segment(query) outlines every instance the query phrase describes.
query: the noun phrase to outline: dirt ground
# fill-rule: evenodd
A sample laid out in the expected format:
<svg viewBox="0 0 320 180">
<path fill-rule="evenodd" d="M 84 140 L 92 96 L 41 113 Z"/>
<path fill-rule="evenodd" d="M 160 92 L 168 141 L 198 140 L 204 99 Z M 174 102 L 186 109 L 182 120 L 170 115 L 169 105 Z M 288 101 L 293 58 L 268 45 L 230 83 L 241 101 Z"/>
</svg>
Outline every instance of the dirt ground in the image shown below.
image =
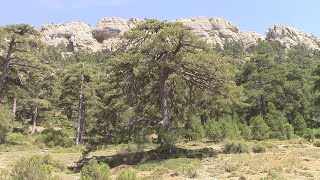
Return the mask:
<svg viewBox="0 0 320 180">
<path fill-rule="evenodd" d="M 181 171 L 181 166 L 191 166 L 194 161 L 186 161 L 188 159 L 182 159 L 177 163 L 172 161 L 168 162 L 159 162 L 153 163 L 152 168 L 147 164 L 146 166 L 131 166 L 137 171 L 139 176 L 143 179 L 171 179 L 175 180 L 182 179 L 205 179 L 209 180 L 232 179 L 236 180 L 241 179 L 253 180 L 260 179 L 277 179 L 300 180 L 320 180 L 320 148 L 306 142 L 296 141 L 272 141 L 270 146 L 265 153 L 226 154 L 221 153 L 216 157 L 210 157 L 198 160 L 196 165 L 192 167 L 191 171 Z M 14 162 L 19 158 L 42 154 L 50 154 L 51 157 L 59 161 L 67 166 L 78 160 L 81 156 L 80 152 L 78 153 L 55 153 L 45 150 L 34 150 L 30 151 L 0 152 L 0 171 L 5 170 L 10 171 Z M 190 149 L 194 149 L 206 147 L 210 147 L 222 151 L 223 144 L 201 143 L 196 144 L 192 143 L 186 143 L 179 146 Z M 68 180 L 79 179 L 79 173 L 68 173 L 61 172 L 53 174 L 63 179 Z M 92 154 L 92 156 L 101 155 L 112 155 L 118 151 L 107 149 L 109 150 L 99 151 Z M 124 166 L 112 169 L 112 174 L 117 174 Z M 188 164 L 178 164 L 185 162 Z M 115 179 L 116 175 L 111 178 Z"/>
</svg>

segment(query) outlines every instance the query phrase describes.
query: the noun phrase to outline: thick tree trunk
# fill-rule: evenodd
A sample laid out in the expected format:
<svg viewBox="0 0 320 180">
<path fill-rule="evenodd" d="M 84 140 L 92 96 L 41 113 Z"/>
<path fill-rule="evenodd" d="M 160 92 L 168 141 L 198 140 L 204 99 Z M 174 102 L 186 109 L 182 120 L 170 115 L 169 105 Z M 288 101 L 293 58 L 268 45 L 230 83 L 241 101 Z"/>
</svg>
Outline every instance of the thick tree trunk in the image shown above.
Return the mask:
<svg viewBox="0 0 320 180">
<path fill-rule="evenodd" d="M 76 139 L 76 145 L 78 145 L 82 143 L 83 142 L 83 138 L 84 122 L 84 117 L 85 109 L 84 102 L 83 85 L 84 77 L 82 74 L 80 78 L 81 82 L 80 87 L 79 102 L 78 113 L 77 122 Z"/>
<path fill-rule="evenodd" d="M 67 119 L 70 120 L 72 119 L 72 109 L 71 105 L 68 105 L 66 109 L 66 111 Z"/>
<path fill-rule="evenodd" d="M 17 104 L 17 99 L 18 98 L 14 97 L 12 103 L 12 110 L 14 114 L 16 114 Z"/>
<path fill-rule="evenodd" d="M 203 126 L 204 125 L 207 123 L 208 117 L 207 113 L 205 112 L 204 112 L 200 115 L 200 119 Z M 207 108 L 204 101 L 201 101 L 200 104 L 202 109 L 206 109 Z"/>
<path fill-rule="evenodd" d="M 37 106 L 33 106 L 32 119 L 32 126 L 31 133 L 34 134 L 36 129 L 37 119 L 38 111 L 38 107 Z"/>
<path fill-rule="evenodd" d="M 82 117 L 80 125 L 81 125 L 80 128 L 81 136 L 80 134 L 81 140 L 80 138 L 80 143 L 83 143 L 84 137 L 84 131 L 85 117 L 85 108 L 86 110 L 85 104 L 83 104 L 82 111 Z"/>
<path fill-rule="evenodd" d="M 168 100 L 168 92 L 166 82 L 167 78 L 168 80 L 169 71 L 168 69 L 160 67 L 159 85 L 160 104 L 160 105 L 162 117 L 162 122 L 165 126 L 169 127 L 171 124 L 169 113 Z"/>
<path fill-rule="evenodd" d="M 76 141 L 76 145 L 81 144 L 83 142 L 83 138 L 84 122 L 84 113 L 85 109 L 82 95 L 79 96 L 81 96 L 80 99 L 78 111 L 77 124 Z"/>
<path fill-rule="evenodd" d="M 23 109 L 21 111 L 21 115 L 22 125 L 25 125 L 26 115 L 26 110 L 24 106 Z"/>
<path fill-rule="evenodd" d="M 261 94 L 258 100 L 259 104 L 260 108 L 259 106 L 260 112 L 259 111 L 260 115 L 265 116 L 266 114 L 266 109 L 267 107 L 265 95 L 263 94 Z M 263 82 L 261 76 L 260 76 L 258 80 L 258 86 L 261 91 L 262 92 L 264 93 L 264 89 Z"/>
<path fill-rule="evenodd" d="M 264 95 L 261 95 L 260 98 L 260 114 L 264 116 L 265 115 L 266 115 L 267 104 L 266 103 L 266 99 Z"/>
<path fill-rule="evenodd" d="M 4 66 L 2 72 L 1 76 L 0 77 L 0 103 L 1 101 L 2 100 L 4 96 L 4 92 L 2 91 L 4 91 L 5 81 L 7 76 L 9 72 L 10 66 L 12 62 L 12 55 L 14 51 L 15 39 L 12 39 L 10 42 L 8 52 L 6 57 Z"/>
</svg>

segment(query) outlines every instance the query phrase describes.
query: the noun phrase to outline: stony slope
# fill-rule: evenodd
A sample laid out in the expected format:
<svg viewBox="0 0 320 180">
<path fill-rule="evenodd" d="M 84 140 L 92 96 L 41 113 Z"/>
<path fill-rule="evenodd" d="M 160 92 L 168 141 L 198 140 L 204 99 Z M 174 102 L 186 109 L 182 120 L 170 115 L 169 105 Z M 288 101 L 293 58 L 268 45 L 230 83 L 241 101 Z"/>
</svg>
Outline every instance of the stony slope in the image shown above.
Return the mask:
<svg viewBox="0 0 320 180">
<path fill-rule="evenodd" d="M 118 35 L 129 30 L 138 24 L 141 20 L 134 18 L 126 19 L 112 17 L 104 18 L 99 20 L 95 28 L 83 22 L 76 21 L 65 24 L 53 24 L 43 25 L 40 30 L 43 35 L 43 40 L 46 44 L 57 46 L 62 43 L 68 47 L 69 51 L 76 51 L 82 49 L 89 49 L 93 51 L 112 51 L 118 42 L 119 42 Z M 175 20 L 183 23 L 191 30 L 209 43 L 222 45 L 227 40 L 242 41 L 246 48 L 257 43 L 259 39 L 276 40 L 280 41 L 284 45 L 289 48 L 297 44 L 304 44 L 313 49 L 320 49 L 320 44 L 317 38 L 301 30 L 281 25 L 274 25 L 268 29 L 265 37 L 255 32 L 242 31 L 233 23 L 221 18 L 211 17 L 198 17 L 194 18 L 182 19 Z"/>
</svg>

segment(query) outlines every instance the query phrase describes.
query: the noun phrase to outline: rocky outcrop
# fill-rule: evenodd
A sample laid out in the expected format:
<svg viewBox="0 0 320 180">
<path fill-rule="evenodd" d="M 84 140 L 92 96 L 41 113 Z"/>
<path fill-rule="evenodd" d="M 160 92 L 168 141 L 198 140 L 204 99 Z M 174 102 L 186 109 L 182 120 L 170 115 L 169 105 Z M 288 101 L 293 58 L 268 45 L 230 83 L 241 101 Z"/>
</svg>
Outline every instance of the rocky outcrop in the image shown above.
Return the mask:
<svg viewBox="0 0 320 180">
<path fill-rule="evenodd" d="M 130 30 L 132 28 L 136 26 L 141 20 L 134 18 L 127 19 L 117 18 L 112 17 L 110 18 L 106 18 L 100 19 L 96 27 L 93 29 L 92 34 L 95 39 L 101 44 L 101 47 L 103 51 L 112 51 L 112 50 L 116 45 L 119 41 L 119 37 L 118 39 L 119 34 L 123 33 Z"/>
<path fill-rule="evenodd" d="M 95 51 L 100 50 L 101 46 L 92 35 L 92 32 L 93 28 L 89 25 L 85 23 L 79 21 L 75 21 L 70 23 L 64 24 L 50 24 L 42 26 L 40 30 L 42 32 L 43 36 L 43 41 L 50 45 L 57 46 L 61 44 L 62 44 L 67 47 L 69 51 L 75 51 L 85 49 L 87 49 Z"/>
<path fill-rule="evenodd" d="M 288 49 L 295 45 L 302 44 L 312 49 L 320 49 L 320 43 L 318 39 L 314 36 L 307 33 L 303 31 L 298 29 L 277 24 L 270 27 L 267 33 L 266 34 L 266 39 L 269 40 L 276 40 L 278 41 Z"/>
<path fill-rule="evenodd" d="M 41 31 L 43 35 L 43 40 L 46 44 L 57 46 L 61 43 L 68 48 L 69 51 L 75 51 L 83 49 L 88 49 L 94 51 L 112 51 L 120 41 L 119 35 L 129 30 L 137 25 L 141 20 L 135 18 L 127 19 L 111 17 L 105 18 L 99 20 L 95 28 L 85 23 L 78 21 L 65 24 L 50 24 L 42 26 Z M 298 44 L 303 44 L 313 49 L 320 49 L 320 44 L 316 37 L 308 34 L 301 30 L 280 25 L 273 25 L 268 31 L 265 37 L 254 32 L 241 31 L 235 24 L 227 21 L 225 19 L 213 17 L 208 18 L 204 17 L 199 17 L 195 18 L 181 19 L 175 20 L 186 25 L 191 30 L 201 38 L 212 44 L 219 44 L 222 48 L 225 41 L 241 41 L 244 45 L 245 49 L 257 43 L 259 39 L 276 40 L 288 48 Z"/>
<path fill-rule="evenodd" d="M 40 30 L 43 35 L 43 41 L 50 45 L 57 46 L 61 44 L 67 47 L 68 51 L 75 51 L 84 49 L 88 49 L 94 51 L 111 51 L 116 45 L 119 42 L 118 35 L 129 30 L 141 21 L 135 18 L 128 19 L 109 17 L 111 18 L 106 18 L 100 19 L 95 28 L 94 28 L 87 24 L 79 21 L 75 21 L 70 23 L 64 24 L 50 24 L 42 26 Z"/>
<path fill-rule="evenodd" d="M 245 49 L 257 43 L 259 39 L 264 39 L 264 37 L 256 33 L 252 32 L 247 32 L 239 30 L 237 26 L 233 23 L 227 21 L 221 18 L 217 18 L 213 17 L 209 18 L 202 17 L 198 17 L 196 18 L 186 19 L 176 20 L 180 22 L 181 22 L 191 29 L 194 33 L 198 35 L 204 39 L 209 43 L 218 44 L 223 47 L 224 42 L 229 41 L 241 41 L 244 45 Z"/>
</svg>

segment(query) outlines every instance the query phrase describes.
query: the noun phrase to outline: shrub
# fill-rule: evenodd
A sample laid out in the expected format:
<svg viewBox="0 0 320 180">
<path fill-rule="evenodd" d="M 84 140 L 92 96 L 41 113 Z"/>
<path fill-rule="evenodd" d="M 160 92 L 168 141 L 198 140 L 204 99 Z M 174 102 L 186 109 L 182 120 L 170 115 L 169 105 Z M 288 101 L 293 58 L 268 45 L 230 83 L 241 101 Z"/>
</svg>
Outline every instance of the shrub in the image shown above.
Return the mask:
<svg viewBox="0 0 320 180">
<path fill-rule="evenodd" d="M 222 130 L 224 139 L 235 140 L 241 139 L 241 133 L 238 124 L 235 120 L 233 120 L 229 117 L 227 117 L 223 119 L 218 120 L 222 123 L 223 132 Z"/>
<path fill-rule="evenodd" d="M 269 127 L 271 132 L 270 135 L 271 138 L 276 138 L 281 140 L 288 139 L 292 138 L 293 134 L 293 127 L 287 121 L 287 119 L 284 114 L 275 107 L 273 103 L 268 103 L 267 111 L 268 111 L 266 116 L 265 117 L 266 122 Z"/>
<path fill-rule="evenodd" d="M 104 164 L 99 164 L 95 158 L 94 158 L 90 160 L 87 165 L 83 167 L 80 173 L 80 179 L 83 180 L 103 180 L 101 179 L 106 180 L 110 180 L 111 178 L 110 169 L 108 165 Z"/>
<path fill-rule="evenodd" d="M 116 179 L 119 180 L 135 180 L 137 179 L 137 175 L 135 171 L 131 168 L 127 168 L 123 170 L 119 173 L 119 174 Z"/>
<path fill-rule="evenodd" d="M 146 127 L 138 128 L 139 127 L 135 128 L 134 133 L 133 131 L 132 139 L 133 143 L 137 144 L 142 147 L 149 143 L 151 143 L 151 139 L 149 135 L 153 133 L 152 132 L 149 128 L 144 128 Z"/>
<path fill-rule="evenodd" d="M 220 142 L 226 139 L 232 140 L 239 139 L 240 139 L 241 135 L 237 122 L 228 117 L 227 118 L 221 119 L 220 119 L 217 121 L 211 120 L 206 126 L 206 134 L 207 138 L 211 140 L 216 143 Z"/>
<path fill-rule="evenodd" d="M 266 147 L 264 145 L 258 144 L 256 146 L 255 144 L 252 148 L 252 151 L 255 153 L 262 153 L 266 152 Z"/>
<path fill-rule="evenodd" d="M 238 168 L 238 166 L 232 165 L 226 165 L 225 167 L 225 171 L 228 172 L 232 172 L 237 170 Z"/>
<path fill-rule="evenodd" d="M 303 137 L 304 138 L 310 142 L 314 140 L 315 138 L 314 131 L 313 130 L 308 128 L 304 134 Z"/>
<path fill-rule="evenodd" d="M 313 143 L 314 146 L 319 147 L 320 147 L 320 140 L 315 140 Z"/>
<path fill-rule="evenodd" d="M 302 115 L 300 114 L 298 114 L 295 118 L 293 122 L 294 131 L 297 135 L 302 136 L 303 136 L 303 135 L 305 132 L 307 128 L 306 122 L 305 121 Z"/>
<path fill-rule="evenodd" d="M 0 104 L 0 144 L 4 143 L 6 140 L 7 133 L 9 132 L 9 128 L 11 120 L 13 120 L 15 116 L 9 108 L 4 106 L 5 105 Z"/>
<path fill-rule="evenodd" d="M 249 126 L 245 124 L 241 124 L 240 127 L 241 137 L 242 135 L 243 139 L 247 140 L 251 140 L 253 139 L 252 134 L 252 130 Z"/>
<path fill-rule="evenodd" d="M 25 137 L 22 133 L 8 133 L 6 139 L 7 142 L 12 142 L 19 143 L 23 142 L 26 138 Z"/>
<path fill-rule="evenodd" d="M 285 138 L 289 140 L 293 138 L 292 137 L 294 136 L 294 129 L 292 125 L 287 122 L 286 122 L 284 126 L 285 128 Z"/>
<path fill-rule="evenodd" d="M 316 129 L 314 129 L 314 132 L 315 138 L 320 139 L 320 128 Z"/>
<path fill-rule="evenodd" d="M 7 134 L 9 131 L 8 127 L 2 126 L 0 126 L 0 144 L 1 144 L 5 143 L 7 135 Z"/>
<path fill-rule="evenodd" d="M 264 140 L 269 138 L 269 128 L 267 124 L 265 122 L 262 116 L 254 116 L 252 120 L 252 134 L 254 139 L 259 140 Z"/>
<path fill-rule="evenodd" d="M 267 177 L 260 178 L 260 180 L 284 180 L 285 179 L 282 175 L 275 171 L 271 171 L 269 172 Z"/>
<path fill-rule="evenodd" d="M 195 141 L 202 140 L 205 136 L 205 131 L 200 121 L 201 120 L 196 119 L 192 119 L 188 125 L 187 126 L 187 134 L 191 139 L 191 140 Z"/>
<path fill-rule="evenodd" d="M 74 145 L 74 142 L 67 134 L 60 130 L 48 129 L 47 129 L 42 132 L 42 135 L 39 140 L 38 138 L 38 143 L 39 143 L 43 142 L 46 146 L 51 147 L 59 146 L 64 147 L 70 147 Z"/>
<path fill-rule="evenodd" d="M 22 158 L 17 161 L 14 166 L 11 175 L 13 180 L 23 180 L 27 179 L 38 180 L 47 180 L 52 179 L 51 169 L 49 168 L 53 166 L 51 161 L 52 161 L 50 157 L 48 156 L 36 156 L 38 155 L 27 158 Z"/>
<path fill-rule="evenodd" d="M 158 139 L 161 144 L 163 147 L 167 147 L 172 148 L 170 147 L 175 147 L 175 144 L 183 141 L 185 132 L 186 131 L 182 128 L 174 128 L 169 130 L 163 127 L 160 127 L 158 133 Z"/>
<path fill-rule="evenodd" d="M 210 121 L 206 126 L 205 131 L 206 129 L 206 137 L 216 143 L 221 142 L 223 139 L 222 128 L 220 123 L 216 121 Z"/>
<path fill-rule="evenodd" d="M 248 145 L 242 142 L 228 142 L 227 144 L 226 142 L 224 149 L 224 153 L 229 153 L 227 154 L 235 153 L 233 154 L 245 153 L 249 153 L 249 149 Z"/>
</svg>

